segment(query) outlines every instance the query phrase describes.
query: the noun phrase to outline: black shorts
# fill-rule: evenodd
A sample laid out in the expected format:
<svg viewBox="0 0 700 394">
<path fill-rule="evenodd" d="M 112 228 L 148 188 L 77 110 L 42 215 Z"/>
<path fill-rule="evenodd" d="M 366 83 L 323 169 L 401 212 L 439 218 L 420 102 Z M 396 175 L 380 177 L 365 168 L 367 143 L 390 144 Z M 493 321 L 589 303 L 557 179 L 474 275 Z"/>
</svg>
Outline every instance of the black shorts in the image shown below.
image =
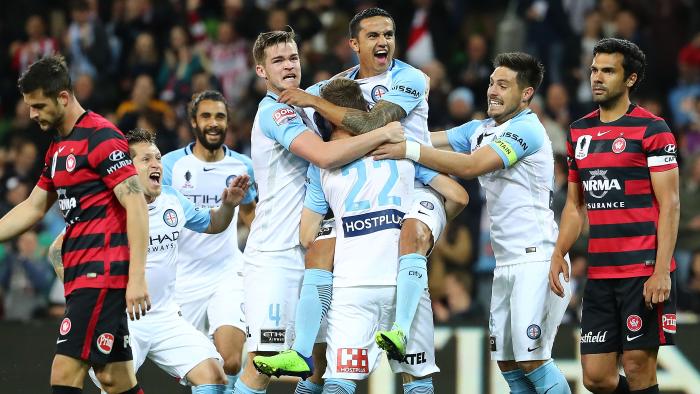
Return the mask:
<svg viewBox="0 0 700 394">
<path fill-rule="evenodd" d="M 59 328 L 59 335 L 57 340 L 56 353 L 83 360 L 92 365 L 103 365 L 108 363 L 132 360 L 132 353 L 129 341 L 129 335 L 127 323 L 125 289 L 102 289 L 84 288 L 75 290 L 66 298 L 66 309 L 64 317 Z"/>
<path fill-rule="evenodd" d="M 674 344 L 676 329 L 676 283 L 675 272 L 671 272 L 671 296 L 662 304 L 655 305 L 651 310 L 646 307 L 643 295 L 643 286 L 649 277 L 642 277 L 611 279 L 589 279 L 584 290 L 580 345 L 582 354 L 593 354 L 657 348 L 661 346 Z"/>
</svg>

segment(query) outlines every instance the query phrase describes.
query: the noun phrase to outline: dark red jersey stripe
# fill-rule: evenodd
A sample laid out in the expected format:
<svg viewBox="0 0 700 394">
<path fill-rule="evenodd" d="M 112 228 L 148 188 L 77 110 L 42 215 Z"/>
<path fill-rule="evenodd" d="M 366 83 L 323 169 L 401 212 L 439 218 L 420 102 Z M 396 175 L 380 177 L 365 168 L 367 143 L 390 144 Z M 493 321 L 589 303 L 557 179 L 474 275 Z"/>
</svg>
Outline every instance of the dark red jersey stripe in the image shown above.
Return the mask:
<svg viewBox="0 0 700 394">
<path fill-rule="evenodd" d="M 588 278 L 593 279 L 624 278 L 647 276 L 653 275 L 654 267 L 643 263 L 638 264 L 631 264 L 616 266 L 589 266 L 587 270 Z"/>
<path fill-rule="evenodd" d="M 658 208 L 652 207 L 647 208 L 617 209 L 590 211 L 588 213 L 589 223 L 592 225 L 617 224 L 631 223 L 652 221 L 656 222 L 658 217 Z"/>
<path fill-rule="evenodd" d="M 625 194 L 629 195 L 644 194 L 651 194 L 652 190 L 651 188 L 651 184 L 649 180 L 643 179 L 645 180 L 625 180 L 624 185 Z"/>
<path fill-rule="evenodd" d="M 649 249 L 655 249 L 656 245 L 656 235 L 650 236 L 637 236 L 629 237 L 607 238 L 593 238 L 589 239 L 589 245 L 588 249 L 589 253 L 598 253 L 621 252 Z"/>
</svg>

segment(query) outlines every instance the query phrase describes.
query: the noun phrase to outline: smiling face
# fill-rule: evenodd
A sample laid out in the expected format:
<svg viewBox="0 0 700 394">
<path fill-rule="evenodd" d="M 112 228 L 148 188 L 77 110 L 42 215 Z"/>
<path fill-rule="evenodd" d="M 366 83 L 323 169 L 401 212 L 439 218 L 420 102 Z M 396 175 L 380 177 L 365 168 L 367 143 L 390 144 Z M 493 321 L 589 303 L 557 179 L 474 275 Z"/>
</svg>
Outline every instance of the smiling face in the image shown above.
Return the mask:
<svg viewBox="0 0 700 394">
<path fill-rule="evenodd" d="M 61 91 L 57 98 L 51 98 L 44 95 L 42 89 L 38 89 L 28 93 L 23 93 L 24 102 L 30 107 L 30 119 L 38 123 L 40 127 L 43 131 L 47 131 L 58 128 L 63 121 L 66 113 L 66 106 L 69 99 L 70 93 L 66 91 Z"/>
<path fill-rule="evenodd" d="M 277 94 L 288 88 L 298 88 L 300 84 L 301 72 L 300 60 L 296 43 L 292 42 L 282 42 L 268 47 L 264 49 L 264 63 L 256 65 L 256 74 L 262 78 L 266 79 L 267 89 Z"/>
<path fill-rule="evenodd" d="M 129 145 L 129 147 L 133 162 L 137 170 L 139 181 L 144 190 L 144 194 L 148 203 L 152 202 L 161 194 L 162 186 L 161 180 L 162 178 L 162 171 L 161 154 L 156 145 L 148 142 L 141 142 Z"/>
<path fill-rule="evenodd" d="M 591 67 L 591 72 L 590 79 L 593 101 L 604 108 L 610 108 L 622 98 L 628 96 L 628 91 L 637 79 L 637 74 L 632 74 L 625 80 L 623 64 L 624 56 L 619 53 L 597 53 L 594 58 Z"/>
<path fill-rule="evenodd" d="M 227 111 L 225 103 L 220 101 L 206 100 L 199 102 L 195 119 L 192 121 L 192 125 L 197 143 L 201 144 L 206 150 L 213 151 L 220 149 L 225 140 L 227 125 Z"/>
<path fill-rule="evenodd" d="M 390 18 L 383 16 L 373 16 L 360 21 L 357 38 L 350 38 L 350 47 L 358 54 L 360 61 L 360 71 L 361 77 L 368 77 L 378 75 L 386 71 L 389 67 L 393 59 L 395 48 L 395 35 L 394 26 Z"/>
<path fill-rule="evenodd" d="M 497 124 L 501 124 L 510 119 L 527 106 L 527 101 L 534 91 L 531 87 L 523 89 L 518 85 L 517 78 L 517 72 L 506 67 L 502 66 L 496 68 L 490 77 L 489 87 L 487 91 L 488 107 L 487 112 L 488 116 L 494 119 Z"/>
</svg>

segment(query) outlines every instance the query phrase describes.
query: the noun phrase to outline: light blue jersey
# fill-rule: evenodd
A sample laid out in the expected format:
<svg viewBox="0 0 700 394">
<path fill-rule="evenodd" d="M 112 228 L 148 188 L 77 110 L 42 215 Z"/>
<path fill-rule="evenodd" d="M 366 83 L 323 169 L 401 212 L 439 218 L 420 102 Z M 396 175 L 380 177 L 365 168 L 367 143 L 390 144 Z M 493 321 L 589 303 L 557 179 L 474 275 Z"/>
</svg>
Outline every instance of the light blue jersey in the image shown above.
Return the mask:
<svg viewBox="0 0 700 394">
<path fill-rule="evenodd" d="M 329 208 L 334 212 L 337 234 L 335 250 L 333 281 L 335 287 L 345 287 L 375 285 L 395 285 L 398 268 L 398 243 L 402 218 L 409 210 L 413 202 L 415 179 L 427 184 L 436 176 L 436 172 L 406 160 L 386 160 L 374 161 L 370 156 L 333 170 L 320 170 L 311 164 L 308 173 L 308 182 L 304 206 L 320 214 L 325 214 Z"/>
<path fill-rule="evenodd" d="M 471 121 L 447 131 L 447 136 L 452 149 L 459 152 L 471 153 L 488 145 L 497 153 L 503 162 L 504 169 L 480 176 L 479 181 L 486 194 L 487 208 L 491 224 L 491 240 L 497 265 L 504 265 L 525 262 L 549 260 L 558 234 L 558 230 L 551 208 L 551 201 L 553 194 L 553 154 L 550 141 L 543 126 L 533 112 L 527 109 L 497 127 L 493 119 Z"/>
</svg>

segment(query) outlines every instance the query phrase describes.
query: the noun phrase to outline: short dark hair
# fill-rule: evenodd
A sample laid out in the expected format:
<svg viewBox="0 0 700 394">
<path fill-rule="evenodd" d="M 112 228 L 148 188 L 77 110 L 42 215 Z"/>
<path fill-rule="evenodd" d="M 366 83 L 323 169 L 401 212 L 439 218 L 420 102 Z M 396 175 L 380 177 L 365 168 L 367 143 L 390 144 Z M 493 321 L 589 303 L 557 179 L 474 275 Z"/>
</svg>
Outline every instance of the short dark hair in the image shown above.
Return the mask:
<svg viewBox="0 0 700 394">
<path fill-rule="evenodd" d="M 364 19 L 379 16 L 390 18 L 395 29 L 396 24 L 392 16 L 385 10 L 377 7 L 365 9 L 359 12 L 354 16 L 350 22 L 349 28 L 350 38 L 358 38 L 359 28 L 360 22 Z"/>
<path fill-rule="evenodd" d="M 253 57 L 256 64 L 260 65 L 264 64 L 265 58 L 265 49 L 272 46 L 282 43 L 288 43 L 295 42 L 295 31 L 288 25 L 289 31 L 271 31 L 260 33 L 256 39 L 253 48 Z"/>
<path fill-rule="evenodd" d="M 541 62 L 531 55 L 521 52 L 511 52 L 507 53 L 502 53 L 497 55 L 493 62 L 493 68 L 505 67 L 514 71 L 517 73 L 517 82 L 519 87 L 523 88 L 532 87 L 536 92 L 539 87 L 543 79 L 544 73 L 544 67 Z M 533 94 L 530 99 L 535 96 Z"/>
<path fill-rule="evenodd" d="M 20 77 L 18 81 L 18 87 L 21 93 L 28 94 L 40 88 L 45 96 L 55 99 L 61 91 L 67 91 L 72 93 L 72 84 L 67 65 L 63 56 L 57 55 L 42 58 L 31 64 L 25 72 Z"/>
<path fill-rule="evenodd" d="M 226 109 L 227 116 L 227 120 L 230 120 L 229 112 L 229 106 L 223 94 L 218 91 L 214 90 L 206 90 L 192 96 L 192 100 L 190 104 L 190 116 L 192 120 L 196 119 L 198 109 L 200 102 L 206 100 L 222 102 Z"/>
<path fill-rule="evenodd" d="M 320 92 L 320 96 L 324 99 L 338 106 L 342 107 L 351 108 L 363 111 L 368 111 L 367 103 L 363 96 L 361 89 L 358 83 L 351 79 L 339 77 L 331 80 L 323 86 Z"/>
<path fill-rule="evenodd" d="M 127 141 L 130 148 L 133 145 L 139 143 L 146 143 L 155 144 L 156 140 L 156 132 L 143 128 L 139 128 L 137 127 L 126 132 L 125 137 Z M 130 154 L 133 158 L 134 155 L 132 150 L 130 149 Z"/>
<path fill-rule="evenodd" d="M 604 38 L 597 42 L 593 50 L 594 56 L 600 53 L 610 54 L 619 53 L 623 55 L 623 61 L 624 79 L 627 79 L 633 73 L 637 74 L 637 79 L 629 91 L 634 91 L 645 76 L 646 57 L 643 51 L 634 43 L 627 40 L 615 38 Z"/>
</svg>

